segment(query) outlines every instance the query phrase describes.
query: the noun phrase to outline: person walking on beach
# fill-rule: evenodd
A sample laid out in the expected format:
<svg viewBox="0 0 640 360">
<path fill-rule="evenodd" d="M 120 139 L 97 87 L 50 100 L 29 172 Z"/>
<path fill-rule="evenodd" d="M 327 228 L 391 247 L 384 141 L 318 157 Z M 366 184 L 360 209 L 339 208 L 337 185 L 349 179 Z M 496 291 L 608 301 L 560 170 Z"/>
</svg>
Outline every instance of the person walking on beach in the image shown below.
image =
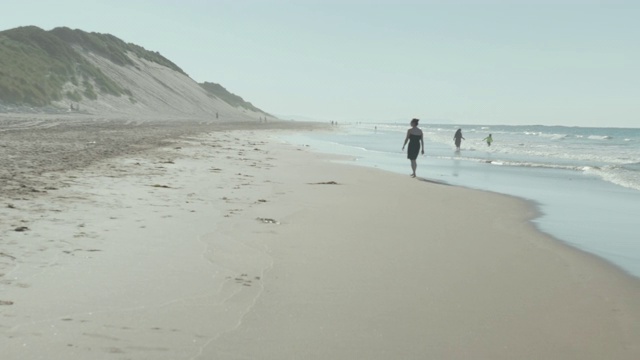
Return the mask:
<svg viewBox="0 0 640 360">
<path fill-rule="evenodd" d="M 458 129 L 454 135 L 454 139 L 457 152 L 458 151 L 460 150 L 461 140 L 466 140 L 463 136 L 461 130 L 462 129 Z"/>
<path fill-rule="evenodd" d="M 483 141 L 486 141 L 488 146 L 490 147 L 492 142 L 493 142 L 492 135 L 493 134 L 489 134 L 488 137 L 484 138 Z"/>
<path fill-rule="evenodd" d="M 412 171 L 411 177 L 416 177 L 417 162 L 416 161 L 418 155 L 420 151 L 424 156 L 424 148 L 423 135 L 422 131 L 418 126 L 419 119 L 415 118 L 410 121 L 411 128 L 407 132 L 406 137 L 402 148 L 403 152 L 408 141 L 409 144 L 407 152 L 407 158 L 411 161 L 411 165 Z"/>
</svg>

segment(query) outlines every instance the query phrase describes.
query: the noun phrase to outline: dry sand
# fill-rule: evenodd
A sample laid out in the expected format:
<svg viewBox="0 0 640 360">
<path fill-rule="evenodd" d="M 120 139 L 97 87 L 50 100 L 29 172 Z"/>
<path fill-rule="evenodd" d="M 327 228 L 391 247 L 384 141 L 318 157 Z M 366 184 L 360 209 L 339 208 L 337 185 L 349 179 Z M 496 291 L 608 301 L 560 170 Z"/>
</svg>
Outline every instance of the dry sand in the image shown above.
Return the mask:
<svg viewBox="0 0 640 360">
<path fill-rule="evenodd" d="M 0 150 L 5 160 L 0 177 L 4 205 L 0 204 L 0 341 L 3 359 L 594 359 L 640 359 L 640 283 L 597 258 L 565 246 L 539 232 L 528 222 L 536 213 L 528 203 L 509 197 L 422 181 L 382 171 L 332 163 L 327 156 L 277 142 L 272 136 L 293 123 L 263 124 L 150 123 L 78 121 L 64 124 L 35 120 L 31 125 L 23 120 L 3 123 Z"/>
</svg>

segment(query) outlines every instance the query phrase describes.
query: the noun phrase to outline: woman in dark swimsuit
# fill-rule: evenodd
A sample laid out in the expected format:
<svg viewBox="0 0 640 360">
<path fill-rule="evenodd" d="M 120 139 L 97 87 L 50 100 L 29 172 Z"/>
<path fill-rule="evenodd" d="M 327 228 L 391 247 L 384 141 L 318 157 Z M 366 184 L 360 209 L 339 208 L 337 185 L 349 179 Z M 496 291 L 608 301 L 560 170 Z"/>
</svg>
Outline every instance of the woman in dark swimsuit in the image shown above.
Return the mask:
<svg viewBox="0 0 640 360">
<path fill-rule="evenodd" d="M 422 130 L 418 128 L 419 119 L 415 118 L 411 120 L 411 128 L 407 132 L 407 134 L 402 148 L 403 152 L 405 147 L 409 141 L 409 144 L 407 154 L 407 158 L 410 159 L 411 163 L 412 172 L 411 176 L 416 178 L 416 172 L 417 164 L 416 160 L 418 155 L 420 151 L 424 156 L 424 150 L 423 135 Z"/>
</svg>

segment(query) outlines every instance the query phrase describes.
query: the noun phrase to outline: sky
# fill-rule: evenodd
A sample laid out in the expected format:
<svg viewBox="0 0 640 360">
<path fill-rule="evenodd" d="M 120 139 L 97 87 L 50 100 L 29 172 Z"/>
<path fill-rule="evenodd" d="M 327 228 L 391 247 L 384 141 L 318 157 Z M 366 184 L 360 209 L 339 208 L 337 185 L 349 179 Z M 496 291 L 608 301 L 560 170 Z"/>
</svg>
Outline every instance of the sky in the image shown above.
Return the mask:
<svg viewBox="0 0 640 360">
<path fill-rule="evenodd" d="M 216 82 L 267 112 L 287 118 L 296 117 L 339 122 L 398 122 L 416 117 L 430 123 L 640 127 L 640 1 L 550 0 L 439 1 L 371 0 L 74 0 L 1 0 L 0 31 L 31 24 L 47 30 L 62 26 L 89 32 L 107 33 L 161 54 L 175 63 L 197 82 Z"/>
</svg>

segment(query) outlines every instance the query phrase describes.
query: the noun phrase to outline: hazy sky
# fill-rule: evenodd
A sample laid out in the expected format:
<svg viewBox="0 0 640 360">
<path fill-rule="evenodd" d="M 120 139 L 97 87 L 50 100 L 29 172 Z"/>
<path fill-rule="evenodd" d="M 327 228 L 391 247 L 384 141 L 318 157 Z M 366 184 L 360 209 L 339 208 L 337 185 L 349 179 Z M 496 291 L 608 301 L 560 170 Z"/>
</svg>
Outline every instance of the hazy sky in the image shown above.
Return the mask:
<svg viewBox="0 0 640 360">
<path fill-rule="evenodd" d="M 382 122 L 418 117 L 428 122 L 451 122 L 463 124 L 532 124 L 586 126 L 617 126 L 640 127 L 640 1 L 557 0 L 553 1 L 460 1 L 254 0 L 0 0 L 2 11 L 0 31 L 31 24 L 47 30 L 60 26 L 110 34 L 160 53 L 178 65 L 195 80 L 216 82 L 268 112 L 280 115 L 298 115 L 325 120 Z"/>
</svg>

